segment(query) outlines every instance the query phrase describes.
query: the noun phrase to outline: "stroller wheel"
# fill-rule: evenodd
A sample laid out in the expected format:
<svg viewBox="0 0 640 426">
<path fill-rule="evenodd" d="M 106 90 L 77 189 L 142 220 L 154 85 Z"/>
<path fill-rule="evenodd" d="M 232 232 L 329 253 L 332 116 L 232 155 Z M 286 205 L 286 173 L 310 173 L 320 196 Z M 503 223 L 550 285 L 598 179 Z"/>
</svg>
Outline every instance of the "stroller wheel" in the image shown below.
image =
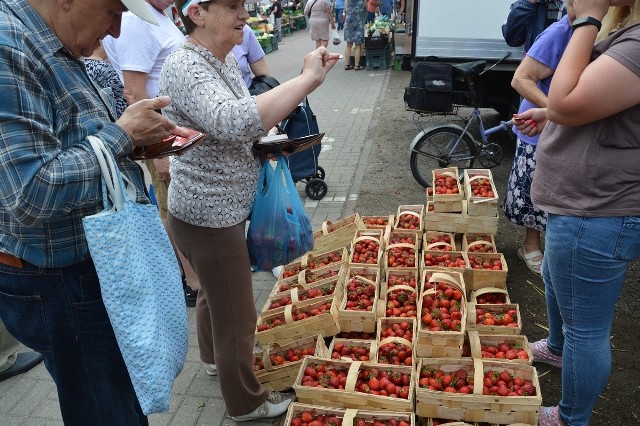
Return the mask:
<svg viewBox="0 0 640 426">
<path fill-rule="evenodd" d="M 327 194 L 328 188 L 327 184 L 322 180 L 318 178 L 311 178 L 307 183 L 305 187 L 305 192 L 308 197 L 314 200 L 320 200 Z"/>
<path fill-rule="evenodd" d="M 325 172 L 325 171 L 321 166 L 317 166 L 317 171 L 314 177 L 316 177 L 322 180 L 324 180 L 326 175 Z"/>
</svg>

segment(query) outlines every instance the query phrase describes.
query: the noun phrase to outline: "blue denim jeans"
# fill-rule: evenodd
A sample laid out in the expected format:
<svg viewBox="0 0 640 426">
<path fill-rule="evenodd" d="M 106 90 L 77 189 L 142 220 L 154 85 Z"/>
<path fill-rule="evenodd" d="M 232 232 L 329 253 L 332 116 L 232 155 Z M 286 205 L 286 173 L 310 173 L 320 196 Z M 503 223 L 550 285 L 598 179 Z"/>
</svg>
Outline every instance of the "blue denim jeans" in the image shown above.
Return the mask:
<svg viewBox="0 0 640 426">
<path fill-rule="evenodd" d="M 624 283 L 629 262 L 640 258 L 640 217 L 574 217 L 549 214 L 546 229 L 544 263 L 542 269 L 545 288 L 549 326 L 549 350 L 563 355 L 562 376 L 562 398 L 559 404 L 560 414 L 566 425 L 587 425 L 598 397 L 607 384 L 611 368 L 610 336 L 616 303 Z"/>
<path fill-rule="evenodd" d="M 335 19 L 337 26 L 337 30 L 340 31 L 343 29 L 343 25 L 342 14 L 344 10 L 343 8 L 335 8 Z"/>
<path fill-rule="evenodd" d="M 65 268 L 42 268 L 26 263 L 24 268 L 19 269 L 0 264 L 0 317 L 9 331 L 22 343 L 44 355 L 44 362 L 56 385 L 63 420 L 66 425 L 148 425 L 148 420 L 143 414 L 133 388 L 102 300 L 97 275 L 92 261 L 88 260 Z"/>
</svg>

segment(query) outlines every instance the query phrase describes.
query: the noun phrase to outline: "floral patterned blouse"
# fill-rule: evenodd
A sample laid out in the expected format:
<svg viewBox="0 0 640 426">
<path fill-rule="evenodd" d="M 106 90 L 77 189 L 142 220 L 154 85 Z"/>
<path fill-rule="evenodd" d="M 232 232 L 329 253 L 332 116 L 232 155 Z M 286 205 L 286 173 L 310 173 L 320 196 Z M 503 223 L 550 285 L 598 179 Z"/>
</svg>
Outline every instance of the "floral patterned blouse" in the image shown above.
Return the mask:
<svg viewBox="0 0 640 426">
<path fill-rule="evenodd" d="M 266 134 L 257 106 L 255 98 L 250 96 L 235 57 L 230 52 L 223 63 L 207 50 L 190 42 L 173 52 L 164 63 L 160 79 L 159 94 L 171 96 L 171 104 L 163 110 L 163 114 L 177 124 L 204 132 L 208 135 L 204 141 L 180 157 L 172 157 L 170 169 L 172 178 L 168 196 L 168 210 L 174 217 L 191 225 L 214 228 L 230 227 L 248 218 L 255 198 L 257 182 L 260 171 L 260 161 L 252 154 L 252 143 Z M 228 85 L 221 76 L 228 80 Z"/>
</svg>

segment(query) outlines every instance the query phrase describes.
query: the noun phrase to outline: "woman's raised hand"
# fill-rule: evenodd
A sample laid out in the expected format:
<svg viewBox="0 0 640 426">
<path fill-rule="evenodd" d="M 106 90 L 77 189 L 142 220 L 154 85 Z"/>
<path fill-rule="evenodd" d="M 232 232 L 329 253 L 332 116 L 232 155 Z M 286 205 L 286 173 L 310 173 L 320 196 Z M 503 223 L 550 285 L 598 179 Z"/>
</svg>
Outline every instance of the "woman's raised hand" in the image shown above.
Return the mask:
<svg viewBox="0 0 640 426">
<path fill-rule="evenodd" d="M 313 88 L 316 88 L 323 82 L 327 72 L 334 66 L 341 57 L 341 55 L 334 53 L 329 53 L 325 47 L 320 47 L 306 55 L 305 54 L 302 74 L 308 76 L 313 82 Z"/>
</svg>

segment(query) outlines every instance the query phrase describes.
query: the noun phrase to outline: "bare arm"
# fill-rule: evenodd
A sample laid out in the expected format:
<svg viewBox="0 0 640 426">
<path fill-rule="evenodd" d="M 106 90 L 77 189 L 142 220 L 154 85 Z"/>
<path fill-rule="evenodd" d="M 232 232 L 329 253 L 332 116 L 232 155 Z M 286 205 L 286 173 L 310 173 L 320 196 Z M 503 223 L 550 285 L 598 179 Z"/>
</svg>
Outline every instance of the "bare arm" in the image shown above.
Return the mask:
<svg viewBox="0 0 640 426">
<path fill-rule="evenodd" d="M 125 71 L 123 73 L 124 84 L 126 97 L 130 105 L 140 100 L 150 98 L 146 91 L 146 85 L 148 78 L 148 74 L 146 73 L 134 71 Z"/>
<path fill-rule="evenodd" d="M 547 107 L 547 96 L 538 88 L 537 83 L 553 74 L 553 70 L 545 65 L 529 56 L 525 56 L 515 72 L 511 84 L 514 89 L 523 97 L 537 106 L 543 107 Z"/>
<path fill-rule="evenodd" d="M 266 62 L 265 57 L 263 57 L 257 61 L 252 63 L 249 65 L 252 72 L 255 76 L 269 75 L 270 72 L 268 66 Z"/>
<path fill-rule="evenodd" d="M 594 25 L 586 25 L 575 29 L 574 33 L 562 57 L 551 85 L 548 102 L 548 119 L 562 125 L 576 126 L 590 123 L 610 116 L 640 103 L 640 77 L 616 60 L 605 54 L 590 62 L 591 55 L 598 30 Z M 590 16 L 600 20 L 605 16 L 609 5 L 608 0 L 587 0 L 574 3 L 574 9 L 577 17 Z"/>
</svg>

